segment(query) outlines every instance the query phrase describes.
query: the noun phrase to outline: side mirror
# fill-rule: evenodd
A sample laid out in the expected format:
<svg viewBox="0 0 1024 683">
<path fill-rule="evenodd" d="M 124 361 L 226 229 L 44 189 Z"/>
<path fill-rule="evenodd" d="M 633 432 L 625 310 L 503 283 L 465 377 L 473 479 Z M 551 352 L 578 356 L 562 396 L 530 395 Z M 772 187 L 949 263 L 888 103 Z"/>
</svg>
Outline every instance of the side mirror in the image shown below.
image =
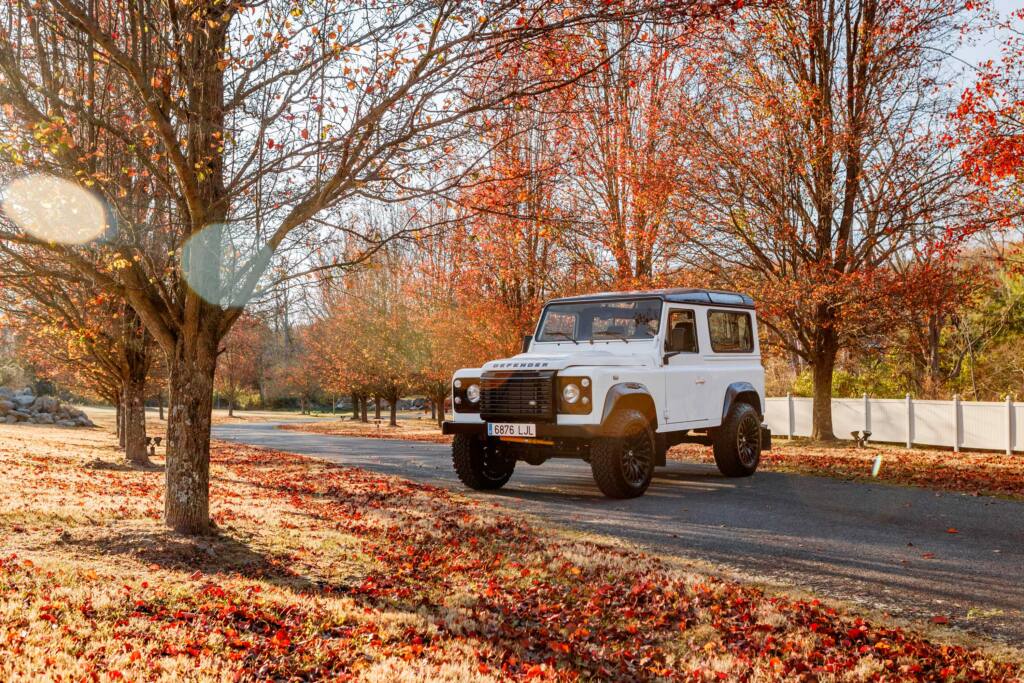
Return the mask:
<svg viewBox="0 0 1024 683">
<path fill-rule="evenodd" d="M 530 346 L 533 340 L 533 335 L 524 335 L 522 342 L 522 352 L 525 353 L 529 352 Z"/>
</svg>

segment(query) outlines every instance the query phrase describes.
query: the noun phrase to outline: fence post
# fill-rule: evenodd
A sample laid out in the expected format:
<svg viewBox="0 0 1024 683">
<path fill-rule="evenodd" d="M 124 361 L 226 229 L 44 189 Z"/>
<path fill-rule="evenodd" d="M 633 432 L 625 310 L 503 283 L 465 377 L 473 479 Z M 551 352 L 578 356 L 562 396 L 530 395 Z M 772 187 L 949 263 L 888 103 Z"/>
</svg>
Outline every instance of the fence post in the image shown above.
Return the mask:
<svg viewBox="0 0 1024 683">
<path fill-rule="evenodd" d="M 961 399 L 959 394 L 954 394 L 953 399 L 953 448 L 954 452 L 960 452 L 960 429 Z"/>
<path fill-rule="evenodd" d="M 871 432 L 871 417 L 869 396 L 866 391 L 863 395 L 864 419 L 863 432 Z"/>
<path fill-rule="evenodd" d="M 1006 406 L 1007 410 L 1006 417 L 1007 422 L 1006 447 L 1006 455 L 1012 455 L 1014 443 L 1014 431 L 1015 427 L 1014 420 L 1014 405 L 1012 396 L 1008 394 L 1006 397 Z"/>
<path fill-rule="evenodd" d="M 912 449 L 914 436 L 913 431 L 914 422 L 913 407 L 913 400 L 911 394 L 907 393 L 905 398 L 906 404 L 906 415 L 907 419 L 906 424 L 906 449 Z"/>
<path fill-rule="evenodd" d="M 794 437 L 795 425 L 794 404 L 791 392 L 787 392 L 786 399 L 787 397 L 787 436 L 790 440 Z"/>
</svg>

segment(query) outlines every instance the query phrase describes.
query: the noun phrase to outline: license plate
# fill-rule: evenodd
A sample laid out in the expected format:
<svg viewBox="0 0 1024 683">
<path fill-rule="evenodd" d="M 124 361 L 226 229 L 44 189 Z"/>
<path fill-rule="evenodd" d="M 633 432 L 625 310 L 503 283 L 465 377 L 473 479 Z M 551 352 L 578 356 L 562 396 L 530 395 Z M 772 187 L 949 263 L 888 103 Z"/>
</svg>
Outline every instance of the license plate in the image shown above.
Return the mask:
<svg viewBox="0 0 1024 683">
<path fill-rule="evenodd" d="M 487 432 L 489 436 L 502 437 L 536 438 L 536 425 L 523 423 L 488 423 L 487 428 Z"/>
</svg>

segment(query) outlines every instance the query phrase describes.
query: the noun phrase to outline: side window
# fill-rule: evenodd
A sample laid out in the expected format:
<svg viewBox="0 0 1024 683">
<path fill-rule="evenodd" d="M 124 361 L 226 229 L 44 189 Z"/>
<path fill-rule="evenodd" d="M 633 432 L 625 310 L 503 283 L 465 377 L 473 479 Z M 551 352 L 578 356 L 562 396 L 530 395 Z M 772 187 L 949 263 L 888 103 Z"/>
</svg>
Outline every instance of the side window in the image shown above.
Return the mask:
<svg viewBox="0 0 1024 683">
<path fill-rule="evenodd" d="M 712 350 L 717 353 L 751 353 L 754 349 L 751 319 L 748 313 L 729 311 L 709 311 L 708 316 L 709 330 Z"/>
<path fill-rule="evenodd" d="M 694 353 L 698 352 L 698 347 L 695 315 L 693 310 L 681 309 L 670 311 L 668 321 L 668 333 L 666 347 L 666 351 L 671 352 Z"/>
</svg>

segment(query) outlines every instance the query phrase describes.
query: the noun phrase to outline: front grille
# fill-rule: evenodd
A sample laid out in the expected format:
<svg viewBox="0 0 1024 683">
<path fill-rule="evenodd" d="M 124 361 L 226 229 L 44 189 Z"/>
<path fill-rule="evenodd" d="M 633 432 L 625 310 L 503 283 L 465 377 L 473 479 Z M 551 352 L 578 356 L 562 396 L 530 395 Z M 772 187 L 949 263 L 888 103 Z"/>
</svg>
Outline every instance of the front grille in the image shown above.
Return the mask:
<svg viewBox="0 0 1024 683">
<path fill-rule="evenodd" d="M 481 379 L 481 417 L 487 421 L 511 420 L 516 421 L 551 421 L 555 418 L 554 387 L 555 371 L 524 371 L 522 372 L 484 372 Z"/>
</svg>

